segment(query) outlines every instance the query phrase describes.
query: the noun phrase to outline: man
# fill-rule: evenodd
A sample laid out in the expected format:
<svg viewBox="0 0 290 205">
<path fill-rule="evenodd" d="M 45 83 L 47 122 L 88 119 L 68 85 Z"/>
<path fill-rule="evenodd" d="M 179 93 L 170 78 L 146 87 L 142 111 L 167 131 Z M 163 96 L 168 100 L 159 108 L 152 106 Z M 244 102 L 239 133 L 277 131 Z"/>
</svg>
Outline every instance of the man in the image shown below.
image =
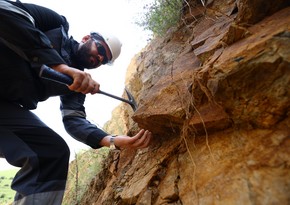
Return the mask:
<svg viewBox="0 0 290 205">
<path fill-rule="evenodd" d="M 98 93 L 100 85 L 87 73 L 83 71 L 85 68 L 90 69 L 98 67 L 103 64 L 111 63 L 119 56 L 121 49 L 121 42 L 113 36 L 103 36 L 97 33 L 92 33 L 84 37 L 80 43 L 68 36 L 69 25 L 64 17 L 49 9 L 40 6 L 5 0 L 0 0 L 0 127 L 0 155 L 13 165 L 21 168 L 12 182 L 12 188 L 17 191 L 14 204 L 61 204 L 66 182 L 69 157 L 69 150 L 63 139 L 29 110 L 36 108 L 39 101 L 43 101 L 52 96 L 60 96 L 62 113 L 64 126 L 69 134 L 76 139 L 94 148 L 115 144 L 118 148 L 143 148 L 148 146 L 152 136 L 149 131 L 142 130 L 133 137 L 125 136 L 112 136 L 87 121 L 84 107 L 85 95 Z M 62 85 L 48 80 L 40 79 L 37 75 L 42 64 L 48 65 L 55 70 L 68 75 L 73 78 L 73 84 L 69 86 Z"/>
</svg>

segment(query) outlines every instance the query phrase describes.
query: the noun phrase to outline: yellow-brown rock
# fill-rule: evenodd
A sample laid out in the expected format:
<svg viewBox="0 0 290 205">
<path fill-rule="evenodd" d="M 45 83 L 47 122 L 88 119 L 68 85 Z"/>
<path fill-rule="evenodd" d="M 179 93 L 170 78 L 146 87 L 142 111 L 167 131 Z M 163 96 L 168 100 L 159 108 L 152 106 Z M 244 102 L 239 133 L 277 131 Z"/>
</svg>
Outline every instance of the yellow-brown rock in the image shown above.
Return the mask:
<svg viewBox="0 0 290 205">
<path fill-rule="evenodd" d="M 158 204 L 193 205 L 233 205 L 237 204 L 250 205 L 288 205 L 290 201 L 290 120 L 289 116 L 290 100 L 290 1 L 234 0 L 207 1 L 207 9 L 200 5 L 190 10 L 198 13 L 185 13 L 187 25 L 180 25 L 176 31 L 170 32 L 163 38 L 156 38 L 131 61 L 134 68 L 129 68 L 131 75 L 127 77 L 126 82 L 130 90 L 137 100 L 139 107 L 135 113 L 127 106 L 121 105 L 115 115 L 123 115 L 117 127 L 114 123 L 107 125 L 113 130 L 122 124 L 124 130 L 133 135 L 138 127 L 152 130 L 154 137 L 149 148 L 137 151 L 123 150 L 118 153 L 111 153 L 103 170 L 92 183 L 81 204 L 112 205 L 134 204 L 143 205 Z"/>
</svg>

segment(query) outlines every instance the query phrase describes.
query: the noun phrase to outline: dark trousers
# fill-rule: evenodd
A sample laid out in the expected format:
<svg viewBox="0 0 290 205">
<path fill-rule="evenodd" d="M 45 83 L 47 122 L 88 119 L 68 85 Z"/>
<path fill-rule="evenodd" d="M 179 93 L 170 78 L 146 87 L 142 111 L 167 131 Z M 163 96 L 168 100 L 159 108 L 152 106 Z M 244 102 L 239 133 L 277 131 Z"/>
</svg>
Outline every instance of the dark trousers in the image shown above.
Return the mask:
<svg viewBox="0 0 290 205">
<path fill-rule="evenodd" d="M 23 108 L 15 104 L 4 102 L 0 100 L 0 155 L 5 158 L 10 164 L 21 168 L 19 172 L 16 175 L 11 186 L 17 193 L 15 197 L 15 201 L 22 201 L 24 202 L 14 204 L 35 204 L 39 202 L 41 204 L 61 204 L 62 197 L 64 192 L 67 176 L 69 157 L 69 149 L 66 143 L 58 134 L 48 127 L 34 114 L 30 111 Z M 52 197 L 56 197 L 55 201 Z"/>
</svg>

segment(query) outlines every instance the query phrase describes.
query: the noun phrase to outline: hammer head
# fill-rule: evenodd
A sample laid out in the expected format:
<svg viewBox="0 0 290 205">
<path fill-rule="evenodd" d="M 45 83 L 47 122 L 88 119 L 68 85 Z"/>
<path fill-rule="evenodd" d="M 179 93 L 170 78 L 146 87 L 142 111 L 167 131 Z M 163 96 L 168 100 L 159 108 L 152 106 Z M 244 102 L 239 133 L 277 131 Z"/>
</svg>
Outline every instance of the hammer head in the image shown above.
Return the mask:
<svg viewBox="0 0 290 205">
<path fill-rule="evenodd" d="M 128 104 L 130 104 L 131 108 L 132 106 L 133 111 L 136 111 L 138 107 L 136 102 L 133 96 L 128 90 L 126 87 L 125 89 L 128 99 Z"/>
</svg>

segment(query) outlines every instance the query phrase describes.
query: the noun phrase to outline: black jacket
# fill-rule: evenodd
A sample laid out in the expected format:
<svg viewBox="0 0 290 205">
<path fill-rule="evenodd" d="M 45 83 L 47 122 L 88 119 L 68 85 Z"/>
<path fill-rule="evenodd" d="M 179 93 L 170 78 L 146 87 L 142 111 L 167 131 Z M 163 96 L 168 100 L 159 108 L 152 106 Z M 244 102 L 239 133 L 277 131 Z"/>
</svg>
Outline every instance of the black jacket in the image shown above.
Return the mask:
<svg viewBox="0 0 290 205">
<path fill-rule="evenodd" d="M 98 148 L 100 140 L 108 134 L 86 120 L 86 116 L 84 104 L 86 95 L 70 91 L 66 86 L 42 79 L 38 78 L 39 69 L 41 65 L 45 64 L 49 66 L 62 63 L 71 65 L 73 61 L 73 57 L 79 45 L 73 38 L 68 36 L 69 25 L 66 18 L 47 8 L 31 4 L 6 1 L 13 8 L 20 8 L 20 12 L 25 11 L 34 19 L 33 23 L 24 15 L 11 10 L 0 3 L 0 100 L 8 101 L 20 104 L 29 109 L 36 109 L 38 101 L 42 101 L 52 96 L 60 96 L 61 102 L 61 109 L 63 117 L 63 122 L 66 129 L 69 134 L 76 139 L 94 148 Z"/>
</svg>

